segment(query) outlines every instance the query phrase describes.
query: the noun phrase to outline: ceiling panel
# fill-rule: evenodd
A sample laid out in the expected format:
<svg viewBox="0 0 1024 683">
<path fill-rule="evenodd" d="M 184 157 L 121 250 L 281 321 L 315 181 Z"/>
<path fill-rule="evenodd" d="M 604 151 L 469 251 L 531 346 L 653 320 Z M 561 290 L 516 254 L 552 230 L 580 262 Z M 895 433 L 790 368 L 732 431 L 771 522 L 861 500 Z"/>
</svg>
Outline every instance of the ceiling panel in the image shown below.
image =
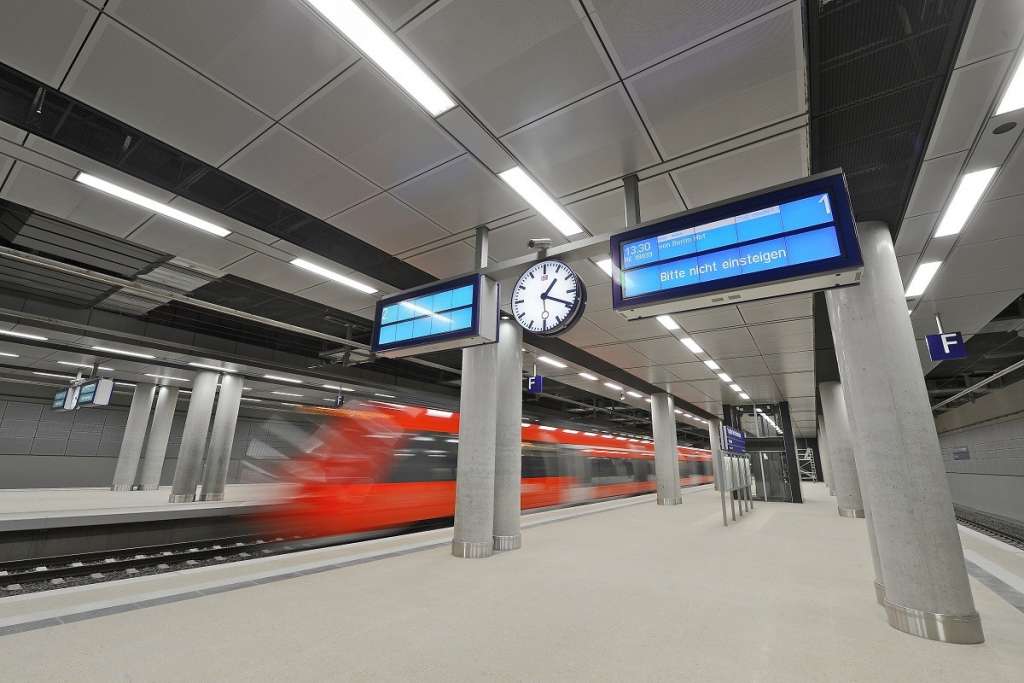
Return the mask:
<svg viewBox="0 0 1024 683">
<path fill-rule="evenodd" d="M 0 193 L 0 197 L 59 218 L 63 218 L 122 238 L 145 221 L 151 213 L 58 175 L 18 162 Z"/>
<path fill-rule="evenodd" d="M 976 0 L 969 24 L 957 57 L 957 66 L 969 64 L 1006 51 L 1016 50 L 1024 33 L 1024 4 L 1014 0 Z"/>
<path fill-rule="evenodd" d="M 782 398 L 776 380 L 769 375 L 749 376 L 737 381 L 753 401 L 774 401 Z M 727 403 L 740 404 L 744 402 L 734 391 L 723 385 L 723 401 Z"/>
<path fill-rule="evenodd" d="M 921 254 L 909 254 L 907 255 L 897 257 L 897 263 L 900 271 L 901 279 L 905 287 L 908 285 L 914 268 Z"/>
<path fill-rule="evenodd" d="M 493 132 L 500 135 L 613 82 L 615 75 L 594 34 L 576 2 L 569 0 L 451 0 L 437 3 L 399 33 L 412 49 Z"/>
<path fill-rule="evenodd" d="M 0 61 L 54 87 L 59 85 L 98 14 L 97 10 L 78 0 L 5 0 L 2 8 L 5 21 L 0 21 Z"/>
<path fill-rule="evenodd" d="M 748 328 L 762 353 L 772 353 L 793 352 L 813 350 L 813 321 L 809 318 L 790 321 L 753 325 Z"/>
<path fill-rule="evenodd" d="M 374 295 L 365 294 L 344 285 L 329 281 L 295 292 L 299 296 L 348 312 L 353 312 L 374 305 L 377 299 Z"/>
<path fill-rule="evenodd" d="M 530 217 L 489 231 L 488 246 L 489 258 L 501 261 L 521 256 L 534 251 L 528 248 L 528 240 L 532 238 L 548 238 L 552 240 L 552 245 L 562 245 L 568 240 L 546 220 L 536 216 Z"/>
<path fill-rule="evenodd" d="M 104 10 L 276 120 L 358 58 L 358 53 L 301 0 L 222 0 L 183 4 L 156 0 L 111 0 Z"/>
<path fill-rule="evenodd" d="M 525 208 L 525 202 L 501 181 L 471 157 L 465 155 L 402 184 L 392 191 L 395 195 L 416 208 L 447 229 L 454 232 L 468 229 Z"/>
<path fill-rule="evenodd" d="M 813 351 L 773 354 L 767 354 L 763 356 L 765 362 L 771 372 L 777 374 L 782 373 L 812 371 L 814 367 Z"/>
<path fill-rule="evenodd" d="M 800 129 L 683 168 L 673 173 L 688 206 L 694 207 L 750 192 L 781 183 L 806 176 L 808 172 L 808 156 L 806 130 Z"/>
<path fill-rule="evenodd" d="M 1024 193 L 1024 145 L 1020 144 L 1019 140 L 1015 147 L 997 175 L 986 197 L 990 201 L 994 199 L 1007 197 Z"/>
<path fill-rule="evenodd" d="M 988 201 L 980 205 L 972 218 L 960 235 L 957 249 L 964 245 L 1018 236 L 1022 233 L 1021 219 L 1024 214 L 1024 194 L 1020 194 L 993 201 Z M 1024 185 L 1020 189 L 1024 190 Z"/>
<path fill-rule="evenodd" d="M 655 363 L 660 364 L 674 364 L 691 362 L 697 360 L 696 356 L 689 351 L 673 336 L 667 336 L 660 339 L 652 339 L 631 342 L 633 347 Z"/>
<path fill-rule="evenodd" d="M 972 263 L 973 259 L 960 259 L 959 248 L 952 258 L 943 264 L 940 275 L 929 287 L 928 294 L 929 299 L 944 299 L 996 292 L 1024 292 L 1024 269 L 1018 265 L 985 267 L 979 270 Z M 986 244 L 998 245 L 1003 240 Z"/>
<path fill-rule="evenodd" d="M 659 385 L 662 385 L 667 383 L 678 382 L 679 378 L 675 375 L 665 366 L 650 366 L 646 367 L 629 369 L 630 373 L 648 382 Z"/>
<path fill-rule="evenodd" d="M 813 397 L 815 393 L 813 374 L 812 372 L 803 372 L 778 375 L 774 376 L 776 382 L 784 397 Z"/>
<path fill-rule="evenodd" d="M 319 218 L 330 217 L 379 192 L 378 188 L 282 126 L 275 125 L 227 163 L 222 169 L 238 178 L 255 186 L 276 197 L 292 204 Z"/>
<path fill-rule="evenodd" d="M 807 110 L 806 83 L 800 3 L 792 4 L 630 78 L 626 82 L 663 155 L 668 159 L 799 114 Z"/>
<path fill-rule="evenodd" d="M 648 365 L 649 361 L 646 357 L 634 348 L 629 343 L 621 343 L 612 345 L 592 347 L 587 349 L 588 352 L 608 362 L 621 368 L 634 368 Z"/>
<path fill-rule="evenodd" d="M 537 177 L 547 189 L 557 195 L 563 195 L 619 177 L 655 163 L 660 160 L 622 86 L 617 84 L 515 131 L 502 139 L 512 151 Z"/>
<path fill-rule="evenodd" d="M 449 277 L 471 271 L 474 267 L 474 248 L 463 242 L 457 242 L 405 259 L 410 263 L 439 278 Z"/>
<path fill-rule="evenodd" d="M 655 319 L 648 319 L 633 321 L 626 321 L 619 313 L 613 313 L 614 317 L 599 323 L 604 329 L 618 339 L 624 341 L 663 337 L 666 333 L 665 329 Z M 619 322 L 615 325 L 615 316 Z"/>
<path fill-rule="evenodd" d="M 383 250 L 393 254 L 419 246 L 448 235 L 447 231 L 386 193 L 382 193 L 363 202 L 328 220 L 329 223 Z"/>
<path fill-rule="evenodd" d="M 25 138 L 27 137 L 27 133 L 23 130 L 7 123 L 0 121 L 0 139 L 7 140 L 19 145 L 24 142 Z"/>
<path fill-rule="evenodd" d="M 684 313 L 679 313 L 672 316 L 682 327 L 688 333 L 698 332 L 742 325 L 743 321 L 736 306 L 730 305 Z"/>
<path fill-rule="evenodd" d="M 271 123 L 267 117 L 110 19 L 101 16 L 63 86 L 69 94 L 216 167 Z"/>
<path fill-rule="evenodd" d="M 284 119 L 283 123 L 382 187 L 391 187 L 463 153 L 463 149 L 393 83 L 364 61 L 352 67 Z"/>
<path fill-rule="evenodd" d="M 920 253 L 924 247 L 938 218 L 939 213 L 928 213 L 905 219 L 900 228 L 895 246 L 897 256 Z"/>
<path fill-rule="evenodd" d="M 925 335 L 934 333 L 935 327 L 934 314 L 940 313 L 944 329 L 962 331 L 965 336 L 976 333 L 991 321 L 995 316 L 1020 295 L 1020 290 L 958 297 L 947 299 L 924 301 L 915 310 L 915 314 L 911 319 L 916 337 L 921 338 Z"/>
<path fill-rule="evenodd" d="M 647 0 L 641 3 L 631 3 L 618 0 L 584 0 L 621 72 L 626 75 L 694 46 L 731 29 L 790 0 L 733 0 L 729 2 L 714 2 L 682 3 L 677 0 Z"/>
<path fill-rule="evenodd" d="M 969 149 L 989 114 L 988 106 L 979 106 L 979 103 L 989 103 L 995 100 L 1006 71 L 1012 61 L 1013 54 L 1009 53 L 953 70 L 939 113 L 933 128 L 925 158 L 929 159 Z"/>
<path fill-rule="evenodd" d="M 423 10 L 433 4 L 437 0 L 366 0 L 365 4 L 392 30 L 396 30 Z"/>
<path fill-rule="evenodd" d="M 919 171 L 915 185 L 905 213 L 908 218 L 922 214 L 939 212 L 942 208 L 967 155 L 966 152 L 941 157 L 923 162 Z"/>
<path fill-rule="evenodd" d="M 801 413 L 810 413 L 809 421 L 814 422 L 816 421 L 816 408 L 815 399 L 812 397 L 797 397 L 789 400 L 789 406 L 791 411 L 795 411 Z"/>
<path fill-rule="evenodd" d="M 692 335 L 697 342 L 710 356 L 720 361 L 725 358 L 733 357 L 758 355 L 759 351 L 746 327 L 741 329 L 715 331 L 698 333 Z"/>
<path fill-rule="evenodd" d="M 723 361 L 722 367 L 725 372 L 735 379 L 761 375 L 766 375 L 770 374 L 769 370 L 764 360 L 761 356 L 753 356 L 751 357 L 741 357 L 733 358 Z"/>
<path fill-rule="evenodd" d="M 559 336 L 566 341 L 578 347 L 585 347 L 600 344 L 615 343 L 616 339 L 598 326 L 585 318 L 580 318 L 571 329 Z"/>
<path fill-rule="evenodd" d="M 306 289 L 324 281 L 323 277 L 298 268 L 292 265 L 258 253 L 254 253 L 239 260 L 224 269 L 231 274 L 283 291 L 291 293 Z"/>
<path fill-rule="evenodd" d="M 209 234 L 162 216 L 155 216 L 129 235 L 129 239 L 144 246 L 173 254 L 206 266 L 218 269 L 243 257 L 252 253 L 250 249 L 228 240 Z"/>
<path fill-rule="evenodd" d="M 743 318 L 746 323 L 753 324 L 804 317 L 808 318 L 812 317 L 812 297 L 808 293 L 794 296 L 740 304 L 738 306 Z"/>
<path fill-rule="evenodd" d="M 591 232 L 595 234 L 615 233 L 625 230 L 625 197 L 622 188 L 567 205 L 568 210 Z M 645 222 L 683 211 L 685 208 L 668 175 L 660 175 L 639 183 L 639 192 L 641 211 L 641 219 Z"/>
<path fill-rule="evenodd" d="M 688 381 L 693 380 L 705 380 L 715 378 L 715 373 L 708 368 L 703 362 L 688 362 L 690 363 L 675 364 L 667 366 L 679 379 Z"/>
</svg>

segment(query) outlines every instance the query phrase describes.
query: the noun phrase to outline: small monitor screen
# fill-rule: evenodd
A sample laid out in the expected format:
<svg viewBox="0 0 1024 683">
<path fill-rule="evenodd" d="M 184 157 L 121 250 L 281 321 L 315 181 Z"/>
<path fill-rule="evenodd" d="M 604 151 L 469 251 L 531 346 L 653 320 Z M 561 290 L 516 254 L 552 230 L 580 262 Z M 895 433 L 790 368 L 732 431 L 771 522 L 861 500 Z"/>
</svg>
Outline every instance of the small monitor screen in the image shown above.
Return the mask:
<svg viewBox="0 0 1024 683">
<path fill-rule="evenodd" d="M 475 311 L 477 279 L 473 278 L 469 281 L 462 280 L 448 287 L 412 294 L 406 299 L 381 301 L 377 323 L 374 332 L 374 349 L 382 349 L 426 343 L 438 339 L 473 333 L 475 326 Z"/>
</svg>

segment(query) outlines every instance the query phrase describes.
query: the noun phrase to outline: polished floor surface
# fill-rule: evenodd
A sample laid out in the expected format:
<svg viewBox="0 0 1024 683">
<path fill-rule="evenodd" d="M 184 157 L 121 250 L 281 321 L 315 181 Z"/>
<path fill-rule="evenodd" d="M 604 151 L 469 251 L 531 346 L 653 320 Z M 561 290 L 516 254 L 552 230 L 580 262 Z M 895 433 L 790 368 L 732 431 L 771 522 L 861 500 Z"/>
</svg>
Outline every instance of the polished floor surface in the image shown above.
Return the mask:
<svg viewBox="0 0 1024 683">
<path fill-rule="evenodd" d="M 681 507 L 657 507 L 649 496 L 586 515 L 560 511 L 528 516 L 523 549 L 479 561 L 451 558 L 445 543 L 450 529 L 222 567 L 191 570 L 172 577 L 146 577 L 60 595 L 0 599 L 0 625 L 18 611 L 57 615 L 76 599 L 101 607 L 110 596 L 136 592 L 153 607 L 101 610 L 0 637 L 1 679 L 22 681 L 339 680 L 470 680 L 921 681 L 1019 680 L 1024 667 L 1024 612 L 1007 601 L 1024 568 L 1021 552 L 965 532 L 975 598 L 989 640 L 980 646 L 945 645 L 908 636 L 888 627 L 874 597 L 864 521 L 840 518 L 821 485 L 805 485 L 806 505 L 764 504 L 730 528 L 722 528 L 718 495 L 707 489 L 687 494 Z M 347 555 L 347 566 L 275 579 L 267 574 L 337 560 Z M 210 591 L 179 600 L 166 582 L 176 582 L 180 592 L 189 581 Z M 230 572 L 269 582 L 234 588 L 223 581 Z"/>
</svg>

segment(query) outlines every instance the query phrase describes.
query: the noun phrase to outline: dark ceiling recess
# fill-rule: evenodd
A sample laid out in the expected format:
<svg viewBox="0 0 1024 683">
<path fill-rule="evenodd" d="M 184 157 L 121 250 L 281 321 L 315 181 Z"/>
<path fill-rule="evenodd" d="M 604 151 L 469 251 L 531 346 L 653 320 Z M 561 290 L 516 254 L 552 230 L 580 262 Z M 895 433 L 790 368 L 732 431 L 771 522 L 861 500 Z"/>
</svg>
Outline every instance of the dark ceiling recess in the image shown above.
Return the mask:
<svg viewBox="0 0 1024 683">
<path fill-rule="evenodd" d="M 810 88 L 810 140 L 812 173 L 840 167 L 846 172 L 856 219 L 885 221 L 896 235 L 905 209 L 974 3 L 970 0 L 808 0 L 808 41 Z"/>
<path fill-rule="evenodd" d="M 971 0 L 807 0 L 811 170 L 815 173 L 841 167 L 847 178 L 856 220 L 888 223 L 895 240 L 975 1 Z M 815 295 L 815 373 L 817 382 L 839 379 L 823 293 Z"/>
</svg>

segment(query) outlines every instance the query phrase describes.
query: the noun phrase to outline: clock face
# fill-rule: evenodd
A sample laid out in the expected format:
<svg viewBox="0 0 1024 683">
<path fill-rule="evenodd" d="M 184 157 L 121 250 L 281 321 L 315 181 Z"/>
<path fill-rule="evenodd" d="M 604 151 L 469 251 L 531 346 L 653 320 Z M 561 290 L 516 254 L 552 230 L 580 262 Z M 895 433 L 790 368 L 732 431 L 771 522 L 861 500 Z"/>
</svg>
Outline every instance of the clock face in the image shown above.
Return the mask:
<svg viewBox="0 0 1024 683">
<path fill-rule="evenodd" d="M 535 264 L 520 277 L 513 290 L 511 304 L 513 315 L 523 328 L 534 333 L 550 335 L 563 332 L 574 324 L 582 312 L 587 297 L 583 283 L 566 264 L 555 260 L 547 260 Z"/>
</svg>

